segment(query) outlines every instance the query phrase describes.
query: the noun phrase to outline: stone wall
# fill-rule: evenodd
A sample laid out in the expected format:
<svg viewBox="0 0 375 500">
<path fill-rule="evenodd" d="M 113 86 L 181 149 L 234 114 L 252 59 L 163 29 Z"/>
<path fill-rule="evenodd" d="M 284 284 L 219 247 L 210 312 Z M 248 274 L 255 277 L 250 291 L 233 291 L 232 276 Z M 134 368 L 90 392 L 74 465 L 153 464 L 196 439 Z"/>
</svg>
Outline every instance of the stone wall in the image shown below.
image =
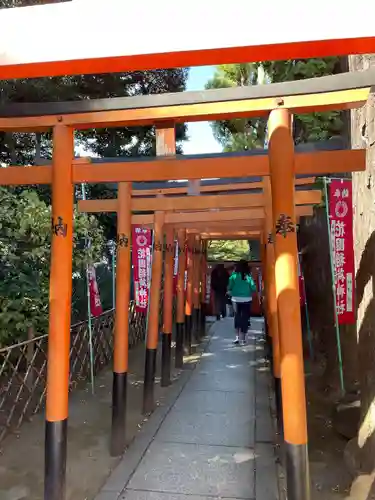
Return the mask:
<svg viewBox="0 0 375 500">
<path fill-rule="evenodd" d="M 367 147 L 366 172 L 353 174 L 355 259 L 356 263 L 357 335 L 358 348 L 357 355 L 361 393 L 361 420 L 357 443 L 359 447 L 356 459 L 357 468 L 365 472 L 372 472 L 375 467 L 375 302 L 374 298 L 375 246 L 375 129 L 374 121 L 375 114 L 375 95 L 371 94 L 367 106 L 351 112 L 351 140 L 353 148 Z M 351 71 L 364 71 L 371 68 L 375 68 L 375 54 L 359 56 L 350 56 L 349 65 Z"/>
</svg>

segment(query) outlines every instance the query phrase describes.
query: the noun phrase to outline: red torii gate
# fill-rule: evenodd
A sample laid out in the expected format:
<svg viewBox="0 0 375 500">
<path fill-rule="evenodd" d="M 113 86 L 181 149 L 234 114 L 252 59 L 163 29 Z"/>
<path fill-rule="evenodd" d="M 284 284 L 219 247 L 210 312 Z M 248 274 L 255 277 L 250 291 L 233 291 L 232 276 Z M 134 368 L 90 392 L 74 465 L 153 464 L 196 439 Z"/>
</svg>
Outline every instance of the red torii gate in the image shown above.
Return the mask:
<svg viewBox="0 0 375 500">
<path fill-rule="evenodd" d="M 121 0 L 108 0 L 88 10 L 86 1 L 76 1 L 59 4 L 0 10 L 0 23 L 3 29 L 0 44 L 0 78 L 7 79 L 89 73 L 112 72 L 249 61 L 284 59 L 375 52 L 375 27 L 371 16 L 362 16 L 364 10 L 371 12 L 372 2 L 364 0 L 360 9 L 352 9 L 350 4 L 333 7 L 327 2 L 315 2 L 314 8 L 308 10 L 297 2 L 282 6 L 270 16 L 271 4 L 258 4 L 256 14 L 248 0 L 237 0 L 236 7 L 241 13 L 233 26 L 228 25 L 228 12 L 211 0 L 177 8 L 172 0 L 166 0 L 153 3 L 144 11 L 140 5 L 125 3 Z M 293 214 L 294 170 L 294 146 L 292 141 L 288 103 L 280 105 L 275 101 L 270 114 L 270 163 L 261 175 L 271 174 L 272 201 L 274 217 L 281 213 Z M 60 345 L 57 333 L 60 328 L 67 330 L 70 322 L 69 307 L 63 297 L 70 297 L 71 249 L 72 225 L 62 227 L 56 217 L 53 227 L 53 255 L 51 272 L 59 286 L 51 287 L 50 300 L 51 318 L 59 318 L 59 324 L 52 321 L 50 326 L 55 338 L 55 350 L 61 347 L 64 351 L 55 366 L 50 367 L 50 377 L 58 388 L 63 373 L 68 377 L 68 354 L 66 341 Z M 52 173 L 52 190 L 54 207 L 62 211 L 68 221 L 72 219 L 73 182 L 77 181 L 76 171 L 85 176 L 92 172 L 90 165 L 76 165 L 72 160 L 74 124 L 54 123 L 54 157 Z M 309 497 L 307 457 L 303 408 L 299 406 L 296 430 L 297 442 L 287 449 L 288 491 L 290 500 L 305 500 Z M 46 490 L 46 500 L 63 499 L 64 472 L 57 467 L 50 470 L 50 489 Z M 289 233 L 285 239 L 278 238 L 275 243 L 276 263 L 283 252 L 293 264 L 296 253 L 295 235 Z M 67 408 L 67 392 L 63 390 L 50 397 L 50 421 L 60 423 L 61 415 L 58 410 Z M 47 430 L 48 457 L 60 452 L 56 437 L 63 437 L 63 429 L 50 426 Z M 293 328 L 298 322 L 298 316 L 283 317 L 279 325 L 284 332 L 288 329 L 288 321 Z M 144 37 L 140 37 L 135 19 L 142 17 Z M 287 310 L 288 294 L 278 299 L 278 305 Z M 173 13 L 174 22 L 166 30 L 159 29 Z M 290 290 L 292 301 L 296 302 L 298 296 L 292 279 Z M 295 336 L 290 336 L 286 350 L 293 352 Z M 49 173 L 42 169 L 40 173 L 46 183 L 50 183 Z M 76 36 L 60 36 L 60 31 L 68 29 Z M 304 390 L 302 377 L 297 388 L 301 395 Z M 321 18 L 334 19 L 334 23 L 321 23 Z M 11 171 L 4 168 L 3 177 L 10 177 Z M 280 176 L 281 168 L 286 168 L 286 176 Z M 285 188 L 284 195 L 279 194 L 282 184 Z M 65 171 L 67 165 L 72 165 L 69 174 Z M 56 484 L 62 487 L 58 491 L 52 487 Z M 23 184 L 26 178 L 24 171 L 21 176 Z M 289 390 L 288 394 L 293 402 L 293 393 Z M 296 18 L 303 19 L 298 23 L 292 20 Z M 279 280 L 283 288 L 288 284 Z M 88 180 L 95 182 L 95 175 Z M 58 238 L 63 231 L 65 238 Z M 289 378 L 295 373 L 290 369 Z M 249 31 L 249 19 L 253 21 Z M 17 178 L 21 174 L 12 172 Z M 294 425 L 291 418 L 289 428 Z"/>
</svg>

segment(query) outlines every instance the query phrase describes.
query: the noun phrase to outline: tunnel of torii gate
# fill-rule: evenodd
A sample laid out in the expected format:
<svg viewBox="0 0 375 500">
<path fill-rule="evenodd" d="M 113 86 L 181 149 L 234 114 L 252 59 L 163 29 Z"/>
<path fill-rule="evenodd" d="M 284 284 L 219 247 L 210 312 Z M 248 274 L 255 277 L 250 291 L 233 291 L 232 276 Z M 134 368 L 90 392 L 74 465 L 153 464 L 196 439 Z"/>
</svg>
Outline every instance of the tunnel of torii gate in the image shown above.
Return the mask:
<svg viewBox="0 0 375 500">
<path fill-rule="evenodd" d="M 186 241 L 191 250 L 187 264 L 188 284 L 185 297 L 183 282 L 184 258 L 180 258 L 180 268 L 177 307 L 178 341 L 176 363 L 181 366 L 183 350 L 189 353 L 191 342 L 192 318 L 196 318 L 202 301 L 200 280 L 204 274 L 206 240 L 220 233 L 228 235 L 228 224 L 245 233 L 258 232 L 264 244 L 266 315 L 273 346 L 273 362 L 276 392 L 281 401 L 286 463 L 288 496 L 289 500 L 308 500 L 309 483 L 305 392 L 297 269 L 296 217 L 311 215 L 311 205 L 319 202 L 320 194 L 308 189 L 302 177 L 365 170 L 365 150 L 346 150 L 327 144 L 295 149 L 292 134 L 292 114 L 357 108 L 365 104 L 375 77 L 373 70 L 294 82 L 217 90 L 63 103 L 17 104 L 0 106 L 0 131 L 53 131 L 53 152 L 52 165 L 0 168 L 0 185 L 52 184 L 52 231 L 45 459 L 45 500 L 64 500 L 65 494 L 72 262 L 73 200 L 75 183 L 118 183 L 118 198 L 114 200 L 92 200 L 79 204 L 82 211 L 115 211 L 118 215 L 116 320 L 114 338 L 113 393 L 111 450 L 114 455 L 123 454 L 125 442 L 126 389 L 128 362 L 128 317 L 131 229 L 132 223 L 152 226 L 154 230 L 154 247 L 144 386 L 144 409 L 149 412 L 153 407 L 153 390 L 158 333 L 158 317 L 164 234 L 168 243 L 172 244 L 175 231 L 182 249 Z M 268 117 L 268 150 L 234 154 L 183 156 L 176 155 L 175 124 L 181 122 L 256 117 Z M 102 160 L 74 158 L 74 129 L 155 125 L 157 158 Z M 11 64 L 9 52 L 4 49 L 5 59 L 0 56 L 0 77 L 40 76 L 49 71 L 56 75 L 64 67 L 63 58 L 54 67 L 43 59 L 32 61 L 24 59 L 18 54 L 17 64 Z M 186 196 L 178 190 L 168 196 L 168 188 L 144 186 L 149 192 L 144 194 L 131 183 L 179 180 L 240 178 L 244 183 L 210 186 L 204 182 L 200 196 Z M 163 353 L 163 384 L 169 384 L 170 344 L 172 328 L 171 301 L 164 300 Z M 170 294 L 173 252 L 165 252 L 165 291 Z M 346 39 L 345 48 L 361 51 Z M 329 55 L 335 46 L 325 44 L 324 49 Z M 83 2 L 71 2 L 61 12 Z M 0 19 L 15 14 L 0 12 Z M 33 30 L 37 38 L 40 34 L 34 23 Z M 41 50 L 50 46 L 42 43 Z"/>
</svg>

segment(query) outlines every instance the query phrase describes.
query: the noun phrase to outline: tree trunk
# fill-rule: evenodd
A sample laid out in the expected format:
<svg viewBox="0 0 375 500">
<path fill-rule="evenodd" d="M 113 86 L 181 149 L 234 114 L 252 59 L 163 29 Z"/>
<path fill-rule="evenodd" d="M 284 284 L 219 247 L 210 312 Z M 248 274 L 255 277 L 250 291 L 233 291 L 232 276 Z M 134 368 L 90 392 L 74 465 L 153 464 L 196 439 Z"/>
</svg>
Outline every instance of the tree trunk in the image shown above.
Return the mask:
<svg viewBox="0 0 375 500">
<path fill-rule="evenodd" d="M 373 146 L 367 149 L 366 171 L 353 174 L 354 231 L 356 274 L 357 323 L 359 377 L 361 393 L 361 414 L 360 427 L 358 432 L 356 465 L 362 472 L 369 473 L 375 469 L 375 308 L 374 291 L 375 281 L 374 276 L 375 266 L 375 150 Z M 367 146 L 375 141 L 375 97 L 372 93 L 366 106 L 358 110 L 354 110 L 351 115 L 351 140 L 353 149 Z M 349 56 L 350 71 L 362 71 L 371 68 L 375 68 L 375 55 Z M 363 142 L 362 135 L 366 138 Z"/>
<path fill-rule="evenodd" d="M 334 315 L 329 254 L 328 234 L 325 209 L 319 208 L 315 209 L 313 218 L 301 219 L 299 238 L 300 247 L 304 249 L 301 261 L 301 266 L 304 274 L 306 291 L 306 296 L 310 318 L 310 322 L 315 350 L 317 355 L 317 361 L 323 365 L 322 378 L 322 390 L 328 390 L 336 395 L 339 390 L 339 377 L 337 347 L 334 324 Z"/>
<path fill-rule="evenodd" d="M 35 156 L 35 160 L 34 160 L 36 165 L 40 165 L 41 161 L 41 146 L 42 134 L 40 133 L 36 133 L 35 136 L 36 149 Z"/>
</svg>

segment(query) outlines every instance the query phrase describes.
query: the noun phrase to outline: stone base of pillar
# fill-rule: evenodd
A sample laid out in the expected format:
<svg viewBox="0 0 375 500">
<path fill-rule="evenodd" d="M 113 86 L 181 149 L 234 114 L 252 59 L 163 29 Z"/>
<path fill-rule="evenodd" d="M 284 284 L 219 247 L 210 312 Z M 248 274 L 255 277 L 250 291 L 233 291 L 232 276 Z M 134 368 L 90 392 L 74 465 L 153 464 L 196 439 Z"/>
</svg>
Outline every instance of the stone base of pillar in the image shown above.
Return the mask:
<svg viewBox="0 0 375 500">
<path fill-rule="evenodd" d="M 175 343 L 176 341 L 175 354 L 175 367 L 181 369 L 179 368 L 183 368 L 184 343 L 184 323 L 176 323 L 176 336 Z"/>
<path fill-rule="evenodd" d="M 190 315 L 186 315 L 185 317 L 185 321 L 184 350 L 184 354 L 187 355 L 191 355 L 192 353 L 192 326 L 193 328 L 192 320 L 192 316 Z"/>
<path fill-rule="evenodd" d="M 201 336 L 204 337 L 206 336 L 206 305 L 205 303 L 201 303 L 200 316 L 200 326 Z"/>
<path fill-rule="evenodd" d="M 162 346 L 161 369 L 161 387 L 168 387 L 171 383 L 171 379 L 170 375 L 171 371 L 171 341 L 172 335 L 169 333 L 162 333 Z"/>
<path fill-rule="evenodd" d="M 119 373 L 113 372 L 112 399 L 112 416 L 111 439 L 110 452 L 111 456 L 116 457 L 120 456 L 124 453 L 125 447 L 126 406 L 127 400 L 127 372 Z"/>
<path fill-rule="evenodd" d="M 156 359 L 157 349 L 152 349 L 146 348 L 145 364 L 144 381 L 143 404 L 143 414 L 147 414 L 151 413 L 154 409 L 154 387 L 156 367 Z"/>
<path fill-rule="evenodd" d="M 303 444 L 297 445 L 285 442 L 286 469 L 287 481 L 287 490 L 288 500 L 310 500 L 310 489 L 309 466 L 307 444 Z"/>
</svg>

